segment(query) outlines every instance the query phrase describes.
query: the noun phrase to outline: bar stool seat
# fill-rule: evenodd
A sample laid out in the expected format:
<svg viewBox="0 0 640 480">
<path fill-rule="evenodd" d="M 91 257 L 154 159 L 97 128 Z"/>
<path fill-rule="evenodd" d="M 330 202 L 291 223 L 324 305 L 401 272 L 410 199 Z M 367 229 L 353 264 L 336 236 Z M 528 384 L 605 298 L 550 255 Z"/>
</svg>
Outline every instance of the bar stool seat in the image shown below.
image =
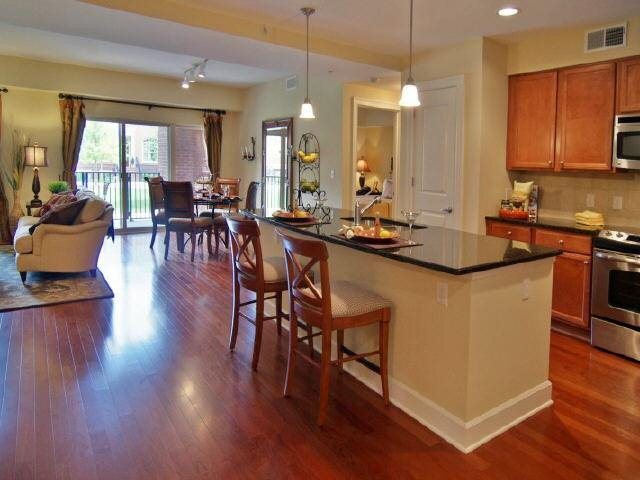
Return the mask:
<svg viewBox="0 0 640 480">
<path fill-rule="evenodd" d="M 285 262 L 283 257 L 277 257 L 267 257 L 263 258 L 263 269 L 264 281 L 269 283 L 278 282 L 282 282 L 286 283 L 287 279 L 286 268 Z M 251 266 L 246 262 L 242 262 L 242 265 L 246 268 Z"/>
<path fill-rule="evenodd" d="M 389 308 L 393 305 L 390 301 L 372 292 L 347 281 L 332 281 L 330 284 L 331 314 L 335 320 L 340 317 L 349 317 L 362 315 L 376 311 L 385 308 Z M 320 284 L 316 282 L 315 286 L 322 296 L 322 289 Z M 301 289 L 304 293 L 311 294 L 310 289 Z"/>
</svg>

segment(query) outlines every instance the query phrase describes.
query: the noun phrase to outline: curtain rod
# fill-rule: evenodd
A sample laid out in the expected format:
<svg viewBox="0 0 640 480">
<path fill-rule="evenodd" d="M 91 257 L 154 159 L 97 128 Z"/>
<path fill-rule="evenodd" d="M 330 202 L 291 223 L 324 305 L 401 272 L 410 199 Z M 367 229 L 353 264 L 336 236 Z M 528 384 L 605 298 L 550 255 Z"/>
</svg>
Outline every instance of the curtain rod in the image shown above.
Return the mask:
<svg viewBox="0 0 640 480">
<path fill-rule="evenodd" d="M 153 108 L 178 109 L 184 110 L 197 111 L 205 113 L 212 112 L 221 115 L 225 115 L 227 110 L 212 109 L 189 107 L 185 107 L 173 105 L 150 103 L 126 100 L 120 100 L 96 97 L 80 96 L 62 93 L 59 93 L 59 98 L 99 101 L 103 102 L 116 103 L 130 105 L 147 107 L 150 111 Z"/>
</svg>

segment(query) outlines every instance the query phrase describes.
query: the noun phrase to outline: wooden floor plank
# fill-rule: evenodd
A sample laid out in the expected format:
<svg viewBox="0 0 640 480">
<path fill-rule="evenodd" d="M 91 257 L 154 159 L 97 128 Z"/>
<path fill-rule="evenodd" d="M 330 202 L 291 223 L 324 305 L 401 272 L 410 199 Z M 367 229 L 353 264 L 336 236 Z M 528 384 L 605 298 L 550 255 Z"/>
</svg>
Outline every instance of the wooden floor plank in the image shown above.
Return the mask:
<svg viewBox="0 0 640 480">
<path fill-rule="evenodd" d="M 575 339 L 552 333 L 550 369 L 555 404 L 466 456 L 393 406 L 386 408 L 378 396 L 348 374 L 332 376 L 328 423 L 321 429 L 315 425 L 318 391 L 318 370 L 304 363 L 297 366 L 292 398 L 282 398 L 288 335 L 278 336 L 274 324 L 266 324 L 259 370 L 251 371 L 254 326 L 242 321 L 235 353 L 228 352 L 229 316 L 231 307 L 229 258 L 224 248 L 218 257 L 209 257 L 199 250 L 195 262 L 173 250 L 165 263 L 159 244 L 156 251 L 148 249 L 148 235 L 129 235 L 105 245 L 100 265 L 115 294 L 115 298 L 0 313 L 0 478 L 77 479 L 283 479 L 287 478 L 414 479 L 637 479 L 640 468 L 640 368 L 637 363 L 603 352 Z"/>
</svg>

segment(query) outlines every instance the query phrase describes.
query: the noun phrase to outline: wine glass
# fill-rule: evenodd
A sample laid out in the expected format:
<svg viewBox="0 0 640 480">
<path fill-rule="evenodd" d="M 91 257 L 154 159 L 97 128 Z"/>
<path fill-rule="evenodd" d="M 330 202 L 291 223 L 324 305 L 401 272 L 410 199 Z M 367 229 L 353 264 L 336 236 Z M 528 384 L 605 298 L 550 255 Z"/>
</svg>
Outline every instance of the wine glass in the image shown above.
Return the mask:
<svg viewBox="0 0 640 480">
<path fill-rule="evenodd" d="M 409 238 L 408 240 L 409 244 L 417 244 L 412 239 L 412 229 L 415 222 L 418 217 L 421 213 L 420 211 L 405 210 L 401 210 L 401 212 L 409 226 Z"/>
</svg>

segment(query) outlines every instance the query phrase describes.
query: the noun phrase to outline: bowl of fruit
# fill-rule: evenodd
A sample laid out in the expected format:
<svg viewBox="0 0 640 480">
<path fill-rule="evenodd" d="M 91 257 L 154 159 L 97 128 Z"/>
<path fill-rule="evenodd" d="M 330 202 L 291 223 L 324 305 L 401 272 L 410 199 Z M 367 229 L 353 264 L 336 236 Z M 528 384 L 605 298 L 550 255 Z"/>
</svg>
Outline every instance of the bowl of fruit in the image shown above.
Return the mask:
<svg viewBox="0 0 640 480">
<path fill-rule="evenodd" d="M 316 152 L 307 153 L 303 150 L 299 150 L 297 153 L 298 158 L 302 163 L 309 164 L 313 163 L 319 158 L 319 154 Z"/>
<path fill-rule="evenodd" d="M 304 210 L 296 208 L 292 211 L 282 210 L 278 210 L 273 213 L 273 218 L 277 220 L 287 222 L 294 223 L 298 223 L 307 222 L 313 219 L 311 213 Z"/>
<path fill-rule="evenodd" d="M 394 227 L 378 227 L 374 226 L 370 227 L 359 225 L 352 226 L 344 225 L 339 232 L 346 237 L 345 238 L 362 243 L 375 244 L 388 244 L 393 243 L 400 237 L 398 230 Z"/>
</svg>

